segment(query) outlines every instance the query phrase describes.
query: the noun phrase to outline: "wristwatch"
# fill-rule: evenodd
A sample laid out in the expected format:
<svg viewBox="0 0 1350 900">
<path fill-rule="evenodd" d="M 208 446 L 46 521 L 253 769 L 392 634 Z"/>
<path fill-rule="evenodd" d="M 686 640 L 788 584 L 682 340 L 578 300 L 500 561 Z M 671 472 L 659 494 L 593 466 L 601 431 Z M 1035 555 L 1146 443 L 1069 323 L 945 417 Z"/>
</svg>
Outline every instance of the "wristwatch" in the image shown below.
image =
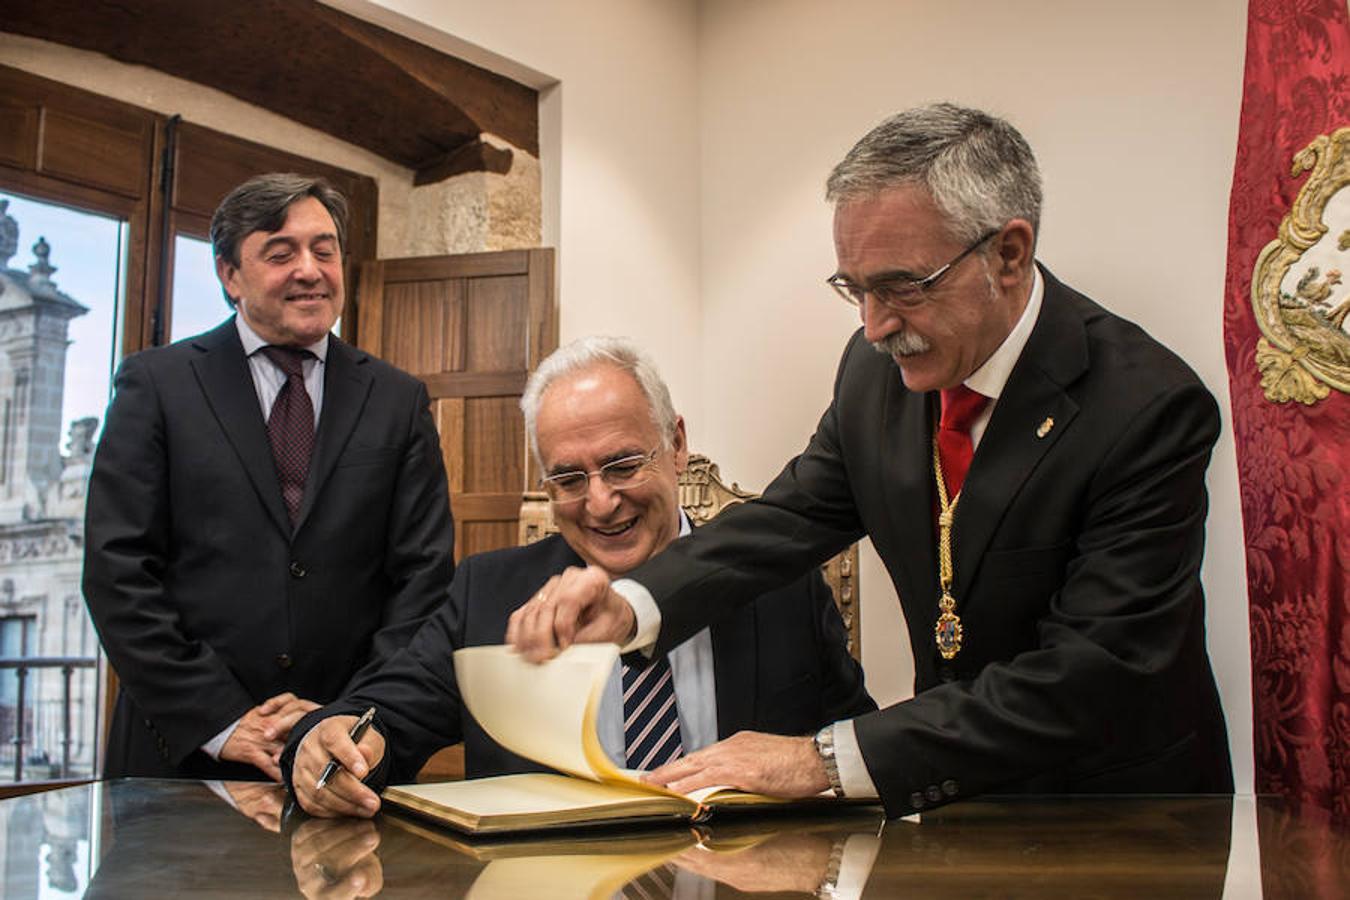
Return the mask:
<svg viewBox="0 0 1350 900">
<path fill-rule="evenodd" d="M 833 725 L 827 725 L 816 733 L 813 738 L 813 746 L 825 769 L 830 788 L 836 797 L 844 797 L 844 792 L 838 769 L 833 738 Z"/>
<path fill-rule="evenodd" d="M 826 868 L 821 880 L 814 892 L 814 896 L 820 900 L 840 900 L 842 895 L 839 889 L 839 885 L 846 839 L 836 838 L 833 842 Z"/>
</svg>

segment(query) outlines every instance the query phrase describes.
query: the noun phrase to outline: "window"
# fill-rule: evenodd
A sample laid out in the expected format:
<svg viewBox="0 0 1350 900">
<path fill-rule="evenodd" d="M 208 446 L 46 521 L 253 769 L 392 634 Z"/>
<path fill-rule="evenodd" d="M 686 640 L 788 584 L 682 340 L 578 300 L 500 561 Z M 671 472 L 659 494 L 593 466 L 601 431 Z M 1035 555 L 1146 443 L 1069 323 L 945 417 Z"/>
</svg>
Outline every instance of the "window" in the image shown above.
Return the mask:
<svg viewBox="0 0 1350 900">
<path fill-rule="evenodd" d="M 172 310 L 170 341 L 177 341 L 203 332 L 218 325 L 233 313 L 225 298 L 215 275 L 214 261 L 209 242 L 179 233 L 175 236 L 173 251 Z"/>
<path fill-rule="evenodd" d="M 12 193 L 0 192 L 0 455 L 0 616 L 0 705 L 0 781 L 43 780 L 93 776 L 98 725 L 97 641 L 80 595 L 84 506 L 89 467 L 109 394 L 127 243 L 125 221 L 75 210 Z"/>
</svg>

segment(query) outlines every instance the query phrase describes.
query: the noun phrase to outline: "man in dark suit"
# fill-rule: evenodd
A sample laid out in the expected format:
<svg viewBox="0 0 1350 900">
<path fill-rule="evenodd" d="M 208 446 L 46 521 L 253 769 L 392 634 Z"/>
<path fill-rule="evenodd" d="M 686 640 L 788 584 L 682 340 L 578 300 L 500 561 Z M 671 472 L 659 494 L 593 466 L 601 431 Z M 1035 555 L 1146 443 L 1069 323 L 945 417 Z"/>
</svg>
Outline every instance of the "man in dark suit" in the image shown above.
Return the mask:
<svg viewBox="0 0 1350 900">
<path fill-rule="evenodd" d="M 237 315 L 209 333 L 129 357 L 122 366 L 92 471 L 87 506 L 84 590 L 91 615 L 121 683 L 106 755 L 105 776 L 280 778 L 276 760 L 292 725 L 305 712 L 342 694 L 354 677 L 392 655 L 443 600 L 453 569 L 453 538 L 445 472 L 424 388 L 417 380 L 345 344 L 328 332 L 342 311 L 345 199 L 324 182 L 293 175 L 266 175 L 235 188 L 216 211 L 210 228 L 218 276 Z"/>
<path fill-rule="evenodd" d="M 1029 147 L 1013 126 L 979 111 L 940 103 L 895 115 L 858 142 L 829 178 L 838 269 L 829 282 L 861 312 L 863 326 L 844 350 L 832 400 L 808 446 L 755 502 L 738 507 L 614 585 L 595 570 L 569 570 L 516 615 L 509 636 L 530 658 L 543 658 L 575 640 L 614 640 L 658 651 L 734 608 L 738 597 L 766 589 L 866 534 L 872 539 L 901 598 L 915 658 L 915 698 L 824 729 L 811 739 L 744 734 L 653 772 L 650 779 L 682 791 L 717 782 L 794 797 L 829 788 L 846 795 L 879 795 L 894 816 L 986 791 L 1071 792 L 1228 792 L 1233 786 L 1224 722 L 1206 650 L 1200 570 L 1206 509 L 1205 470 L 1220 427 L 1216 403 L 1191 369 L 1142 331 L 1059 282 L 1033 260 L 1041 197 L 1039 173 Z"/>
<path fill-rule="evenodd" d="M 318 815 L 372 815 L 378 808 L 377 792 L 387 782 L 411 781 L 431 753 L 463 739 L 468 777 L 547 770 L 495 743 L 465 709 L 456 686 L 451 650 L 467 646 L 502 643 L 508 619 L 547 579 L 571 566 L 594 565 L 615 576 L 627 572 L 669 544 L 688 524 L 679 507 L 678 476 L 688 461 L 685 427 L 653 365 L 629 341 L 591 336 L 554 352 L 532 375 L 521 400 L 528 432 L 542 471 L 560 533 L 528 546 L 490 552 L 463 560 L 456 573 L 449 602 L 387 666 L 359 684 L 341 701 L 306 717 L 295 729 L 282 764 L 301 806 Z M 671 754 L 688 752 L 745 729 L 782 734 L 806 734 L 831 721 L 876 709 L 864 689 L 861 668 L 848 653 L 843 622 L 818 571 L 757 599 L 710 630 L 700 630 L 654 660 L 629 660 L 613 672 L 597 718 L 600 743 L 618 764 L 647 770 L 658 763 L 655 743 L 641 740 L 640 683 L 644 675 L 668 679 L 664 713 L 651 718 L 650 736 L 666 733 Z M 375 706 L 375 726 L 356 747 L 347 736 L 357 712 Z M 320 791 L 315 786 L 320 772 L 333 757 L 347 768 Z M 652 691 L 650 709 L 662 702 L 660 691 Z"/>
</svg>

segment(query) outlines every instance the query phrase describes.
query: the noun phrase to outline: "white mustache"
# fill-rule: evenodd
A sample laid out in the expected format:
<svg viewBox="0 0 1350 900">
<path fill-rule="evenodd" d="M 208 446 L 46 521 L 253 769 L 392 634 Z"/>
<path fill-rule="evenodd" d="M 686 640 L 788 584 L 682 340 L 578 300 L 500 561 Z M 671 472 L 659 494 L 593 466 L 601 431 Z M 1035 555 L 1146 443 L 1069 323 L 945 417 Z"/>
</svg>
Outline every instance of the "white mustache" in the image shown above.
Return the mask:
<svg viewBox="0 0 1350 900">
<path fill-rule="evenodd" d="M 876 351 L 892 358 L 913 356 L 929 351 L 932 343 L 916 332 L 902 331 L 890 335 L 879 341 L 871 342 Z"/>
</svg>

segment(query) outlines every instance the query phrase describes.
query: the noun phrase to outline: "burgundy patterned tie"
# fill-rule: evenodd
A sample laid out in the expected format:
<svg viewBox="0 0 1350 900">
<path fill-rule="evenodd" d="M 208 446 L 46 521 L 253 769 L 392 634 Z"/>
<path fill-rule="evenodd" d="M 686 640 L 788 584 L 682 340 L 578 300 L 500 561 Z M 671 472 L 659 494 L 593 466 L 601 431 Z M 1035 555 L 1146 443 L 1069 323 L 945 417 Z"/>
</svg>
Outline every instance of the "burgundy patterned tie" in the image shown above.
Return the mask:
<svg viewBox="0 0 1350 900">
<path fill-rule="evenodd" d="M 970 432 L 971 427 L 990 399 L 962 384 L 954 388 L 941 390 L 941 417 L 938 435 L 938 445 L 949 498 L 954 498 L 960 491 L 973 457 L 974 450 Z"/>
<path fill-rule="evenodd" d="M 266 346 L 261 350 L 287 376 L 273 404 L 267 422 L 267 429 L 277 468 L 280 485 L 292 525 L 296 522 L 302 501 L 314 439 L 314 414 L 312 402 L 304 383 L 303 362 L 314 355 L 307 350 L 278 346 Z"/>
</svg>

